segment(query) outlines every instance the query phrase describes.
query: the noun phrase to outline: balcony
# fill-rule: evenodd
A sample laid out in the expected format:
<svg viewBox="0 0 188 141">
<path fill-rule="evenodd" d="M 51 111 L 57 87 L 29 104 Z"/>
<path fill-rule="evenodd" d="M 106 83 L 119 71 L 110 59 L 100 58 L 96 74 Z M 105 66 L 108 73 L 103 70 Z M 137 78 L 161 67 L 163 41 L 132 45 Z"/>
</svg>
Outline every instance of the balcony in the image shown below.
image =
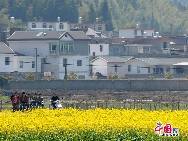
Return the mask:
<svg viewBox="0 0 188 141">
<path fill-rule="evenodd" d="M 50 50 L 50 55 L 57 55 L 57 51 L 55 50 Z"/>
</svg>

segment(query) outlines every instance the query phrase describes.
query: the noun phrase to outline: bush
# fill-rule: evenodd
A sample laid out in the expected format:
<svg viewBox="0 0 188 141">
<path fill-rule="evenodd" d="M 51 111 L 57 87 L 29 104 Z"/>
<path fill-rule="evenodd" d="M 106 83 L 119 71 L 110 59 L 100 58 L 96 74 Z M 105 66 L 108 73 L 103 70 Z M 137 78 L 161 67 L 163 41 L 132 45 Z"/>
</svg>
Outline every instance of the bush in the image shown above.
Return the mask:
<svg viewBox="0 0 188 141">
<path fill-rule="evenodd" d="M 164 78 L 167 79 L 172 79 L 173 77 L 173 75 L 169 72 L 168 72 L 164 74 Z"/>
</svg>

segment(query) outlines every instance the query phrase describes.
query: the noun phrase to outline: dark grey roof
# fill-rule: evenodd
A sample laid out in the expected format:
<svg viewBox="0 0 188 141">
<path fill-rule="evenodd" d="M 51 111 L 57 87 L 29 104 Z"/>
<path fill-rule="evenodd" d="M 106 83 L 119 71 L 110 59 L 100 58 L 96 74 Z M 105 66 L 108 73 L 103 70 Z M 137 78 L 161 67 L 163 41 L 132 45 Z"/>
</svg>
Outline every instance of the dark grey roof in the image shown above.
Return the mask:
<svg viewBox="0 0 188 141">
<path fill-rule="evenodd" d="M 137 58 L 151 65 L 171 65 L 176 64 L 182 62 L 188 62 L 188 58 Z"/>
<path fill-rule="evenodd" d="M 48 31 L 46 32 L 30 31 L 17 31 L 13 33 L 8 39 L 9 41 L 24 40 L 58 40 L 65 32 Z"/>
<path fill-rule="evenodd" d="M 8 46 L 4 43 L 2 42 L 0 42 L 0 54 L 14 54 L 14 51 Z"/>
<path fill-rule="evenodd" d="M 81 31 L 70 31 L 68 32 L 67 32 L 73 39 L 78 40 L 90 40 L 90 39 L 86 34 L 85 32 Z"/>
<path fill-rule="evenodd" d="M 67 33 L 68 34 L 75 40 L 87 40 L 91 38 L 87 37 L 85 33 L 81 31 L 72 31 L 68 32 L 52 31 L 47 31 L 43 32 L 35 31 L 17 31 L 13 33 L 8 39 L 8 41 L 30 40 L 59 40 L 63 35 Z"/>
</svg>

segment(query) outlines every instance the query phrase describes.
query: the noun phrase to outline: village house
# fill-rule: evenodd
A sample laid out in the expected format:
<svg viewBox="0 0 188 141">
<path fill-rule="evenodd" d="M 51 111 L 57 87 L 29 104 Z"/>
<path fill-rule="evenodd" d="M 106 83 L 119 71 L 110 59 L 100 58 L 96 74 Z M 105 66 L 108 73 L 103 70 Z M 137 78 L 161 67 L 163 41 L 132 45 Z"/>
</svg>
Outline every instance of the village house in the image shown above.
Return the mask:
<svg viewBox="0 0 188 141">
<path fill-rule="evenodd" d="M 122 38 L 130 38 L 143 37 L 148 38 L 146 37 L 151 37 L 155 36 L 156 32 L 155 33 L 154 29 L 144 29 L 137 27 L 135 28 L 120 29 L 119 30 L 119 37 Z"/>
<path fill-rule="evenodd" d="M 43 61 L 42 65 L 43 71 L 42 69 L 42 73 L 46 72 L 50 72 L 50 73 L 54 79 L 64 79 L 65 73 L 65 65 L 67 68 L 67 75 L 70 73 L 74 73 L 81 79 L 85 79 L 89 77 L 89 45 L 90 39 L 84 32 L 80 31 L 61 32 L 55 31 L 37 32 L 39 31 L 18 31 L 11 35 L 8 39 L 9 47 L 10 47 L 15 51 L 28 56 L 36 56 L 41 57 Z"/>
<path fill-rule="evenodd" d="M 19 76 L 23 78 L 26 74 L 30 73 L 34 75 L 36 72 L 36 66 L 37 64 L 37 72 L 40 73 L 41 71 L 41 61 L 40 56 L 38 59 L 36 64 L 36 59 L 36 58 L 32 56 L 27 56 L 23 54 L 18 53 L 13 50 L 8 46 L 4 43 L 0 42 L 0 74 L 3 76 L 13 76 L 13 74 L 19 74 L 21 75 Z M 19 77 L 17 78 L 18 80 L 19 78 Z"/>
<path fill-rule="evenodd" d="M 39 22 L 39 21 L 37 22 L 33 21 L 29 21 L 27 24 L 27 30 L 30 31 L 70 31 L 70 24 L 67 22 L 59 22 L 61 21 L 53 22 Z"/>
<path fill-rule="evenodd" d="M 124 57 L 114 57 L 105 56 L 101 57 L 98 57 L 93 60 L 92 59 L 93 71 L 94 74 L 99 73 L 102 75 L 107 77 L 111 75 L 118 75 L 119 78 L 147 78 L 151 76 L 160 77 L 158 78 L 164 77 L 168 73 L 173 75 L 173 77 L 184 77 L 188 74 L 187 67 L 188 58 L 144 58 Z"/>
</svg>

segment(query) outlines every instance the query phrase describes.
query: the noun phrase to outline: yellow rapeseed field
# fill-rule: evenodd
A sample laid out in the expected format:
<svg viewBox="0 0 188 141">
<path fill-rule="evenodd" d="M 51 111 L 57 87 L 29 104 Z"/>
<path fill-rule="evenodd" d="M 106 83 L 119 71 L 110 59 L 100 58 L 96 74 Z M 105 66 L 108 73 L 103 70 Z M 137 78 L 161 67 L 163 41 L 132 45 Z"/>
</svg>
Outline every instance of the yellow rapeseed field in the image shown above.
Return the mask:
<svg viewBox="0 0 188 141">
<path fill-rule="evenodd" d="M 158 111 L 136 110 L 114 109 L 92 109 L 88 110 L 68 109 L 57 110 L 41 109 L 29 111 L 21 112 L 16 112 L 6 111 L 0 112 L 0 133 L 4 133 L 9 134 L 23 132 L 27 131 L 28 132 L 46 132 L 44 133 L 53 132 L 57 132 L 62 130 L 65 131 L 83 131 L 92 130 L 97 132 L 112 131 L 123 131 L 131 129 L 135 129 L 141 132 L 153 132 L 157 122 L 160 121 L 165 124 L 165 123 L 169 123 L 173 125 L 172 126 L 180 129 L 180 134 L 184 136 L 188 136 L 188 111 Z"/>
</svg>

